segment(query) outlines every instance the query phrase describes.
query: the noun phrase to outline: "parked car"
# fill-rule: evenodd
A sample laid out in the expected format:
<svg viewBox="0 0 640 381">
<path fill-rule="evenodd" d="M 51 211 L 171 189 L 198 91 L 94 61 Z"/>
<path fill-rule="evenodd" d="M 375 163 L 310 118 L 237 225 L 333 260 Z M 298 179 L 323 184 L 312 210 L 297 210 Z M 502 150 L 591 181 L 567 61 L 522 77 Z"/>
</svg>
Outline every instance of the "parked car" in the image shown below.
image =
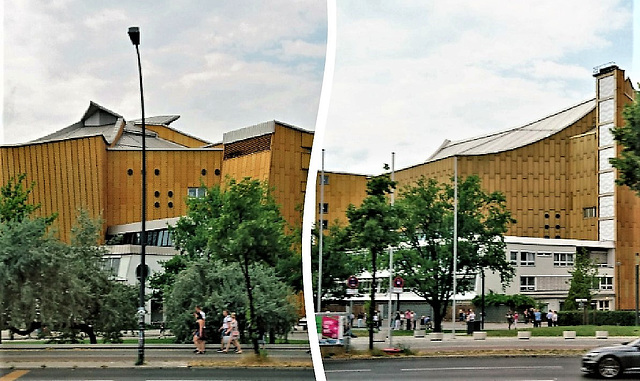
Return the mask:
<svg viewBox="0 0 640 381">
<path fill-rule="evenodd" d="M 596 374 L 605 378 L 614 378 L 624 373 L 640 372 L 640 338 L 633 341 L 614 346 L 594 348 L 583 356 L 582 361 L 582 371 L 588 373 Z"/>
</svg>

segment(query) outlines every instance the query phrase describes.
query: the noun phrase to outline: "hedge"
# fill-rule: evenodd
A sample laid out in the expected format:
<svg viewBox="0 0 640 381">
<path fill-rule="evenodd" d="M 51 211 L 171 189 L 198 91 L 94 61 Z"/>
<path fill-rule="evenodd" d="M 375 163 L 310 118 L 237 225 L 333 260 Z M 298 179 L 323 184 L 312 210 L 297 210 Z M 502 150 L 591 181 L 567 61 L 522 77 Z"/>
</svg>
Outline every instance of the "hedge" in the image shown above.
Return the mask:
<svg viewBox="0 0 640 381">
<path fill-rule="evenodd" d="M 593 325 L 608 325 L 631 326 L 635 326 L 635 311 L 595 311 L 595 323 L 594 320 L 594 311 L 592 310 L 587 311 L 588 324 Z M 583 325 L 584 313 L 583 311 L 558 311 L 558 325 L 565 326 Z"/>
</svg>

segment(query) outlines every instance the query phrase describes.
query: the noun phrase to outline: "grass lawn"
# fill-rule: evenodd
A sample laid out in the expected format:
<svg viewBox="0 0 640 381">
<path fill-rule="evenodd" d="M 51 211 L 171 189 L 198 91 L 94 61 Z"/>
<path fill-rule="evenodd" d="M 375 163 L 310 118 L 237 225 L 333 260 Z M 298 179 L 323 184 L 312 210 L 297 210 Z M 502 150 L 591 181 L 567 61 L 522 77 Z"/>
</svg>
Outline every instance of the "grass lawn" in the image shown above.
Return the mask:
<svg viewBox="0 0 640 381">
<path fill-rule="evenodd" d="M 576 336 L 594 337 L 597 331 L 608 331 L 608 336 L 640 336 L 640 327 L 630 326 L 597 326 L 593 325 L 579 326 L 566 326 L 533 328 L 529 326 L 520 325 L 518 330 L 509 330 L 505 329 L 495 330 L 486 330 L 488 337 L 517 337 L 518 331 L 531 331 L 533 337 L 552 336 L 562 337 L 565 330 L 576 331 Z M 414 331 L 410 330 L 393 330 L 393 336 L 413 336 Z M 368 337 L 368 331 L 365 329 L 354 329 L 353 333 L 359 337 Z M 457 333 L 465 333 L 465 329 L 456 330 Z M 445 333 L 451 333 L 451 330 L 444 330 Z"/>
<path fill-rule="evenodd" d="M 517 330 L 520 331 L 531 331 L 533 337 L 540 336 L 554 336 L 563 337 L 563 331 L 576 331 L 576 336 L 581 336 L 594 337 L 597 330 L 598 331 L 608 331 L 608 336 L 640 336 L 640 327 L 632 326 L 602 326 L 586 325 L 584 326 L 569 326 L 547 327 L 531 328 L 533 327 L 522 327 Z M 487 337 L 517 337 L 517 331 L 515 330 L 487 330 Z"/>
</svg>

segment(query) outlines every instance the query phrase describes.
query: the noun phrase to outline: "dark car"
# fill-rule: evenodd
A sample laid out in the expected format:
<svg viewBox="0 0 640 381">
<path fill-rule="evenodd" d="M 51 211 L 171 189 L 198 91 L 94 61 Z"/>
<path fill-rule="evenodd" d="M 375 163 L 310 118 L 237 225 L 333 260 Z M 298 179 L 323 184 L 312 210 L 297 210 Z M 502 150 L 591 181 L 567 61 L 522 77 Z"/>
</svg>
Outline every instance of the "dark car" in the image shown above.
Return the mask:
<svg viewBox="0 0 640 381">
<path fill-rule="evenodd" d="M 624 372 L 640 372 L 640 338 L 630 342 L 619 345 L 607 347 L 601 347 L 593 349 L 584 355 L 582 359 L 582 372 L 597 374 L 605 378 L 614 378 L 620 375 Z"/>
</svg>

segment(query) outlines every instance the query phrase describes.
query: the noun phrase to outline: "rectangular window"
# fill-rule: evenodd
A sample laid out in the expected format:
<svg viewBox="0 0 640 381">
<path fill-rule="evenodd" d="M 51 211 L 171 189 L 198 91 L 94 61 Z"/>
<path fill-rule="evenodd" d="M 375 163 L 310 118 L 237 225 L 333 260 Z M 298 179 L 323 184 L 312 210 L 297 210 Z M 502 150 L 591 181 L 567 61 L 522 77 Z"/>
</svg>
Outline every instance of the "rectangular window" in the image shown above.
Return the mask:
<svg viewBox="0 0 640 381">
<path fill-rule="evenodd" d="M 529 276 L 521 276 L 520 279 L 520 291 L 522 292 L 531 291 L 535 291 L 535 277 Z"/>
<path fill-rule="evenodd" d="M 539 257 L 551 257 L 552 253 L 550 252 L 538 252 L 537 255 Z"/>
<path fill-rule="evenodd" d="M 188 190 L 188 196 L 190 197 L 201 198 L 205 196 L 206 194 L 206 188 L 202 187 L 189 187 Z"/>
<path fill-rule="evenodd" d="M 325 174 L 323 178 L 322 177 L 320 183 L 324 185 L 329 185 L 329 175 L 327 175 Z"/>
<path fill-rule="evenodd" d="M 534 252 L 530 252 L 522 251 L 524 252 L 520 252 L 520 266 L 527 266 L 532 267 L 530 266 L 535 266 L 535 254 Z"/>
<path fill-rule="evenodd" d="M 572 267 L 574 264 L 574 254 L 572 253 L 554 253 L 554 267 Z"/>
<path fill-rule="evenodd" d="M 516 251 L 511 251 L 510 254 L 510 264 L 513 266 L 518 266 L 518 252 Z"/>
<path fill-rule="evenodd" d="M 328 228 L 328 220 L 323 219 L 322 222 L 322 230 L 327 230 Z"/>
<path fill-rule="evenodd" d="M 321 203 L 323 204 L 318 204 L 318 207 L 322 214 L 328 214 L 329 210 L 328 205 L 328 203 Z"/>
<path fill-rule="evenodd" d="M 602 290 L 613 290 L 613 277 L 600 277 L 599 282 L 599 289 Z"/>
<path fill-rule="evenodd" d="M 610 310 L 610 304 L 609 300 L 599 300 L 598 303 L 598 309 L 601 310 L 607 311 Z"/>
<path fill-rule="evenodd" d="M 103 258 L 103 261 L 102 268 L 106 271 L 113 276 L 117 276 L 119 272 L 120 260 L 119 256 L 115 258 L 111 257 L 112 258 Z"/>
<path fill-rule="evenodd" d="M 592 218 L 597 217 L 597 208 L 595 207 L 585 207 L 587 208 L 583 208 L 583 218 Z"/>
</svg>

